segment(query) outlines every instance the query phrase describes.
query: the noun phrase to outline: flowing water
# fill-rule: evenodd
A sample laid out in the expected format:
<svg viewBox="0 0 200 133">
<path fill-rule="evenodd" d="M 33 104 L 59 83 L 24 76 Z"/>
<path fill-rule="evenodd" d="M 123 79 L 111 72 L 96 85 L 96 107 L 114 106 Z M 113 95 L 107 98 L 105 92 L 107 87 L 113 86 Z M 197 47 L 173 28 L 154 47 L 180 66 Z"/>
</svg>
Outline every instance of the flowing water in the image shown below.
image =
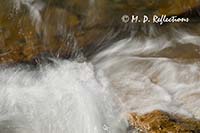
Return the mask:
<svg viewBox="0 0 200 133">
<path fill-rule="evenodd" d="M 0 77 L 0 133 L 112 133 L 125 132 L 127 125 L 123 115 L 121 112 L 121 107 L 116 103 L 117 99 L 112 93 L 112 89 L 109 85 L 109 83 L 101 72 L 95 72 L 92 64 L 85 62 L 79 63 L 76 61 L 72 61 L 52 59 L 54 65 L 48 64 L 39 66 L 38 69 L 35 69 L 28 67 L 22 65 L 10 68 L 1 66 Z M 16 11 L 20 10 L 22 6 L 25 6 L 29 13 L 34 26 L 35 26 L 37 32 L 39 32 L 42 21 L 40 11 L 44 5 L 41 1 L 27 0 L 15 0 L 14 3 Z M 95 1 L 90 1 L 92 5 Z"/>
<path fill-rule="evenodd" d="M 121 100 L 124 105 L 123 106 L 127 112 L 135 112 L 146 113 L 158 109 L 173 113 L 177 113 L 192 116 L 194 116 L 199 119 L 200 117 L 200 112 L 199 108 L 200 104 L 199 93 L 199 87 L 200 71 L 199 66 L 200 64 L 199 59 L 192 59 L 189 61 L 185 59 L 172 58 L 162 55 L 165 49 L 173 49 L 173 47 L 179 47 L 175 50 L 182 49 L 181 46 L 186 45 L 199 45 L 200 41 L 199 37 L 184 33 L 184 35 L 182 31 L 174 33 L 177 38 L 172 38 L 175 40 L 168 40 L 166 36 L 164 35 L 160 37 L 153 39 L 152 38 L 140 39 L 135 38 L 122 40 L 116 43 L 109 48 L 94 57 L 93 61 L 96 66 L 97 70 L 103 70 L 105 74 L 116 90 L 118 96 Z M 200 53 L 198 48 L 193 49 L 190 47 L 189 51 Z M 170 52 L 168 52 L 168 56 L 172 56 Z M 178 42 L 180 46 L 175 46 Z M 176 56 L 176 50 L 173 54 Z M 186 52 L 185 54 L 190 54 Z"/>
<path fill-rule="evenodd" d="M 170 28 L 170 34 L 160 33 L 155 37 L 144 36 L 140 37 L 136 36 L 128 37 L 122 40 L 109 44 L 109 47 L 95 54 L 86 62 L 52 59 L 53 64 L 48 64 L 40 65 L 36 70 L 26 66 L 19 66 L 8 68 L 2 66 L 0 72 L 0 133 L 127 133 L 127 113 L 132 112 L 145 113 L 156 109 L 160 109 L 168 112 L 182 114 L 200 119 L 200 59 L 200 36 L 185 30 Z M 42 23 L 42 16 L 39 12 L 44 8 L 45 4 L 40 1 L 28 0 L 13 0 L 16 9 L 20 10 L 21 6 L 26 6 L 37 32 L 40 32 Z M 97 1 L 91 0 L 89 2 L 91 6 Z M 151 33 L 157 32 L 154 28 Z"/>
<path fill-rule="evenodd" d="M 119 112 L 118 106 L 113 101 L 113 96 L 108 92 L 112 90 L 108 88 L 107 81 L 102 74 L 95 75 L 92 64 L 66 61 L 56 61 L 54 66 L 43 66 L 38 70 L 33 71 L 20 68 L 5 69 L 0 71 L 0 82 L 1 86 L 0 95 L 1 95 L 0 102 L 0 132 L 3 133 L 63 133 L 65 132 L 70 133 L 96 133 L 123 132 L 123 128 Z"/>
</svg>

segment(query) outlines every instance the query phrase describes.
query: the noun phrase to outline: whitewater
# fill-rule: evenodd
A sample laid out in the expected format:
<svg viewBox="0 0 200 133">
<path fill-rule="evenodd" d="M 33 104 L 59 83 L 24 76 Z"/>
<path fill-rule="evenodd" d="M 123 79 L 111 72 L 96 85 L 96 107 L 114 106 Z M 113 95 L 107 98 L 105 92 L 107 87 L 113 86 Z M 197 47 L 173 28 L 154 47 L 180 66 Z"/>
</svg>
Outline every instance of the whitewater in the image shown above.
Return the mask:
<svg viewBox="0 0 200 133">
<path fill-rule="evenodd" d="M 0 71 L 0 133 L 127 133 L 128 123 L 128 113 L 135 112 L 142 114 L 158 109 L 174 114 L 181 114 L 200 119 L 200 62 L 199 58 L 185 59 L 180 58 L 180 55 L 189 54 L 180 52 L 183 47 L 190 46 L 195 47 L 188 50 L 194 53 L 200 54 L 200 50 L 197 48 L 200 44 L 200 37 L 187 31 L 174 29 L 172 28 L 169 35 L 164 33 L 160 33 L 155 37 L 146 36 L 140 37 L 133 35 L 122 40 L 110 43 L 108 47 L 92 56 L 92 58 L 85 61 L 81 61 L 53 58 L 51 64 L 39 64 L 37 68 L 33 68 L 28 65 L 18 65 L 10 67 L 1 66 Z M 28 0 L 13 0 L 18 11 L 22 5 L 27 7 L 34 26 L 38 33 L 43 24 L 40 12 L 44 8 L 45 4 L 40 1 Z M 157 34 L 155 29 L 151 28 L 151 34 Z M 172 50 L 171 54 L 166 54 L 165 50 Z M 91 6 L 96 1 L 90 0 Z"/>
</svg>

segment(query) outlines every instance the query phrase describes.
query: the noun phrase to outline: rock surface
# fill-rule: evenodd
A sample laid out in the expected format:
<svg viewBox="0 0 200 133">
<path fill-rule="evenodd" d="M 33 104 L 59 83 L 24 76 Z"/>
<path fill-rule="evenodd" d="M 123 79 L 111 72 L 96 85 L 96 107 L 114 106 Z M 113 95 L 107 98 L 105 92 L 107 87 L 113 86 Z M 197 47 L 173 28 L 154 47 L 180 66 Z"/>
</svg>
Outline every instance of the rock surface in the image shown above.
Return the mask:
<svg viewBox="0 0 200 133">
<path fill-rule="evenodd" d="M 162 111 L 156 110 L 149 113 L 143 115 L 139 115 L 136 113 L 131 113 L 129 119 L 130 127 L 130 131 L 133 130 L 137 130 L 137 132 L 142 133 L 199 133 L 200 131 L 200 121 L 194 119 L 179 115 L 173 115 Z"/>
<path fill-rule="evenodd" d="M 120 40 L 131 32 L 123 28 L 127 26 L 121 22 L 121 15 L 136 13 L 139 15 L 144 14 L 154 14 L 152 13 L 170 15 L 183 13 L 199 5 L 200 5 L 199 1 L 195 0 L 182 1 L 180 0 L 172 0 L 159 2 L 155 0 L 148 1 L 130 0 L 110 0 L 112 1 L 104 0 L 89 1 L 75 0 L 43 0 L 45 3 L 45 8 L 40 11 L 42 20 L 40 26 L 36 26 L 31 18 L 30 12 L 25 5 L 19 10 L 15 11 L 12 3 L 4 0 L 0 0 L 1 4 L 0 5 L 0 63 L 14 63 L 30 61 L 44 55 L 56 57 L 67 58 L 74 56 L 81 51 L 91 46 L 101 45 L 109 39 L 115 41 Z M 119 33 L 119 35 L 109 36 L 110 30 L 113 34 Z"/>
</svg>

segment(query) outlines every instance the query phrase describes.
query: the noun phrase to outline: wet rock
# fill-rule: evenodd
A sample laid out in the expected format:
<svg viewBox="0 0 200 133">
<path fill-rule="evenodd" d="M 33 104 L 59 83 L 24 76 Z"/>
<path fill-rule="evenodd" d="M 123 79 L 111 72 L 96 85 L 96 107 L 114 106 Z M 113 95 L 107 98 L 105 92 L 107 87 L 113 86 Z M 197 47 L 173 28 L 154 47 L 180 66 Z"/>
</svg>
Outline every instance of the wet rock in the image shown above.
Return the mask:
<svg viewBox="0 0 200 133">
<path fill-rule="evenodd" d="M 38 33 L 34 24 L 33 24 L 29 14 L 27 11 L 22 9 L 18 12 L 11 11 L 10 9 L 4 9 L 11 12 L 8 14 L 0 14 L 0 63 L 15 63 L 19 62 L 30 61 L 42 53 L 47 53 L 54 57 L 67 57 L 72 53 L 70 53 L 75 47 L 76 42 L 73 33 L 77 27 L 79 23 L 77 16 L 72 14 L 64 9 L 54 8 L 44 10 L 43 19 L 44 20 L 40 28 L 40 32 Z"/>
<path fill-rule="evenodd" d="M 199 6 L 200 4 L 200 2 L 196 0 L 189 0 L 185 1 L 179 0 L 169 0 L 165 1 L 149 0 L 150 1 L 142 0 L 126 0 L 126 2 L 122 2 L 124 3 L 120 5 L 122 6 L 118 6 L 119 8 L 119 10 L 126 10 L 126 12 L 130 12 L 138 14 L 155 14 L 160 15 L 165 14 L 169 16 L 172 15 L 178 15 L 184 12 L 191 10 L 191 9 Z"/>
<path fill-rule="evenodd" d="M 153 52 L 152 57 L 163 57 L 175 59 L 180 59 L 178 60 L 182 59 L 184 60 L 185 59 L 190 59 L 188 60 L 195 59 L 199 59 L 200 57 L 200 47 L 192 44 L 186 44 L 182 45 L 180 44 L 176 44 L 178 45 L 174 45 L 173 47 L 162 49 L 164 50 L 157 52 L 159 53 L 154 53 Z"/>
<path fill-rule="evenodd" d="M 195 0 L 186 0 L 188 1 L 177 0 L 173 1 L 175 0 L 167 0 L 169 1 L 161 2 L 158 6 L 159 8 L 157 9 L 159 10 L 154 13 L 161 14 L 165 14 L 169 16 L 172 15 L 177 15 L 183 13 L 187 11 L 190 11 L 191 9 L 196 7 L 200 5 L 199 1 Z"/>
<path fill-rule="evenodd" d="M 41 10 L 42 21 L 40 26 L 36 28 L 36 25 L 32 21 L 29 11 L 25 5 L 19 10 L 14 10 L 11 2 L 0 0 L 1 3 L 0 8 L 0 63 L 6 63 L 23 61 L 27 61 L 33 59 L 39 55 L 44 55 L 41 53 L 46 53 L 54 57 L 69 57 L 73 53 L 75 48 L 80 49 L 86 49 L 92 45 L 98 45 L 104 41 L 109 40 L 117 41 L 125 37 L 131 31 L 121 31 L 126 27 L 121 21 L 121 16 L 124 14 L 131 14 L 135 13 L 144 14 L 152 14 L 152 13 L 172 15 L 173 14 L 180 14 L 200 4 L 195 0 L 184 1 L 176 0 L 175 2 L 171 0 L 167 2 L 165 1 L 160 1 L 152 0 L 148 2 L 144 0 L 141 1 L 135 0 L 83 0 L 44 0 L 45 4 L 45 8 Z M 111 30 L 116 31 L 123 34 L 114 37 L 106 38 Z"/>
<path fill-rule="evenodd" d="M 130 130 L 137 130 L 138 132 L 145 133 L 170 133 L 168 132 L 175 133 L 199 133 L 200 131 L 200 121 L 193 118 L 187 118 L 186 116 L 170 114 L 162 111 L 156 110 L 149 113 L 142 115 L 140 115 L 136 113 L 131 113 L 129 119 L 130 126 Z"/>
</svg>

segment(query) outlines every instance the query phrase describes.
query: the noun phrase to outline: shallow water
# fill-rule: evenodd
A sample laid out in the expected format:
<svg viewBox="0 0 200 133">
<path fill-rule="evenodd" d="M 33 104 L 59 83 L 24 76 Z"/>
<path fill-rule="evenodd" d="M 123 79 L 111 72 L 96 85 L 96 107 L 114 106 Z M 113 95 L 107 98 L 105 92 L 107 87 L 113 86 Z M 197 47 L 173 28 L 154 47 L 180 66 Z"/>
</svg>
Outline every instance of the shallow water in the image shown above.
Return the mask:
<svg viewBox="0 0 200 133">
<path fill-rule="evenodd" d="M 38 69 L 28 69 L 23 66 L 18 66 L 10 68 L 1 68 L 0 73 L 0 132 L 5 133 L 126 133 L 128 125 L 127 120 L 127 113 L 131 112 L 146 113 L 156 109 L 160 109 L 172 113 L 183 114 L 200 119 L 200 90 L 199 86 L 200 74 L 200 32 L 198 28 L 199 23 L 194 23 L 191 27 L 183 25 L 170 25 L 159 27 L 152 25 L 131 25 L 131 35 L 117 41 L 108 41 L 109 43 L 104 45 L 104 40 L 97 40 L 92 46 L 92 50 L 96 50 L 85 63 L 85 58 L 81 52 L 81 60 L 76 58 L 79 62 L 75 61 L 52 59 L 53 64 L 39 65 Z M 41 42 L 45 45 L 54 43 L 57 38 L 66 39 L 67 36 L 72 41 L 65 44 L 71 48 L 73 53 L 79 54 L 78 43 L 72 39 L 71 31 L 66 28 L 65 22 L 66 16 L 72 9 L 66 9 L 72 5 L 81 10 L 77 13 L 84 22 L 88 22 L 81 17 L 86 16 L 91 20 L 91 24 L 102 17 L 106 24 L 110 14 L 114 16 L 113 19 L 125 11 L 119 6 L 120 13 L 116 13 L 118 3 L 124 3 L 117 0 L 113 7 L 104 1 L 90 0 L 82 4 L 78 1 L 59 1 L 54 0 L 50 1 L 46 0 L 12 0 L 14 7 L 14 12 L 18 13 L 25 10 L 25 14 L 29 16 L 32 23 L 28 24 L 34 27 Z M 151 9 L 147 12 L 152 13 L 159 4 L 155 0 L 155 8 L 153 2 L 145 6 Z M 138 6 L 138 11 L 146 10 L 139 1 L 134 5 Z M 109 36 L 110 40 L 117 37 L 110 32 L 103 39 Z M 46 14 L 41 12 L 45 7 L 51 5 L 52 10 L 46 9 Z M 170 7 L 171 1 L 160 3 Z M 182 13 L 181 7 L 175 11 L 175 13 Z M 135 2 L 127 1 L 131 5 Z M 105 48 L 98 51 L 99 47 Z M 105 11 L 101 10 L 103 5 Z M 56 36 L 55 40 L 50 40 Z M 70 5 L 65 7 L 63 4 Z M 106 11 L 112 11 L 107 14 Z M 105 18 L 100 15 L 104 14 Z M 0 15 L 5 16 L 1 12 Z"/>
<path fill-rule="evenodd" d="M 156 109 L 160 109 L 168 112 L 182 114 L 187 115 L 191 117 L 200 118 L 200 110 L 199 108 L 200 104 L 199 85 L 200 75 L 200 71 L 199 67 L 200 63 L 198 58 L 195 54 L 194 58 L 191 54 L 190 59 L 186 58 L 181 58 L 178 56 L 176 54 L 182 51 L 182 45 L 190 45 L 199 46 L 200 38 L 197 36 L 181 31 L 175 33 L 175 38 L 168 39 L 165 34 L 159 38 L 151 38 L 141 39 L 135 38 L 122 40 L 116 43 L 104 51 L 103 51 L 96 55 L 93 59 L 93 63 L 95 64 L 97 70 L 103 70 L 105 74 L 108 78 L 123 104 L 124 109 L 128 112 L 133 112 L 146 113 L 152 111 Z M 175 47 L 176 50 L 172 53 L 168 52 L 163 55 L 166 49 L 172 49 Z M 196 52 L 199 57 L 199 48 L 193 49 L 192 48 L 187 51 L 193 51 L 192 53 Z M 184 54 L 189 55 L 191 52 L 185 52 Z M 175 45 L 178 43 L 180 45 Z M 174 56 L 170 54 L 174 54 Z"/>
</svg>

